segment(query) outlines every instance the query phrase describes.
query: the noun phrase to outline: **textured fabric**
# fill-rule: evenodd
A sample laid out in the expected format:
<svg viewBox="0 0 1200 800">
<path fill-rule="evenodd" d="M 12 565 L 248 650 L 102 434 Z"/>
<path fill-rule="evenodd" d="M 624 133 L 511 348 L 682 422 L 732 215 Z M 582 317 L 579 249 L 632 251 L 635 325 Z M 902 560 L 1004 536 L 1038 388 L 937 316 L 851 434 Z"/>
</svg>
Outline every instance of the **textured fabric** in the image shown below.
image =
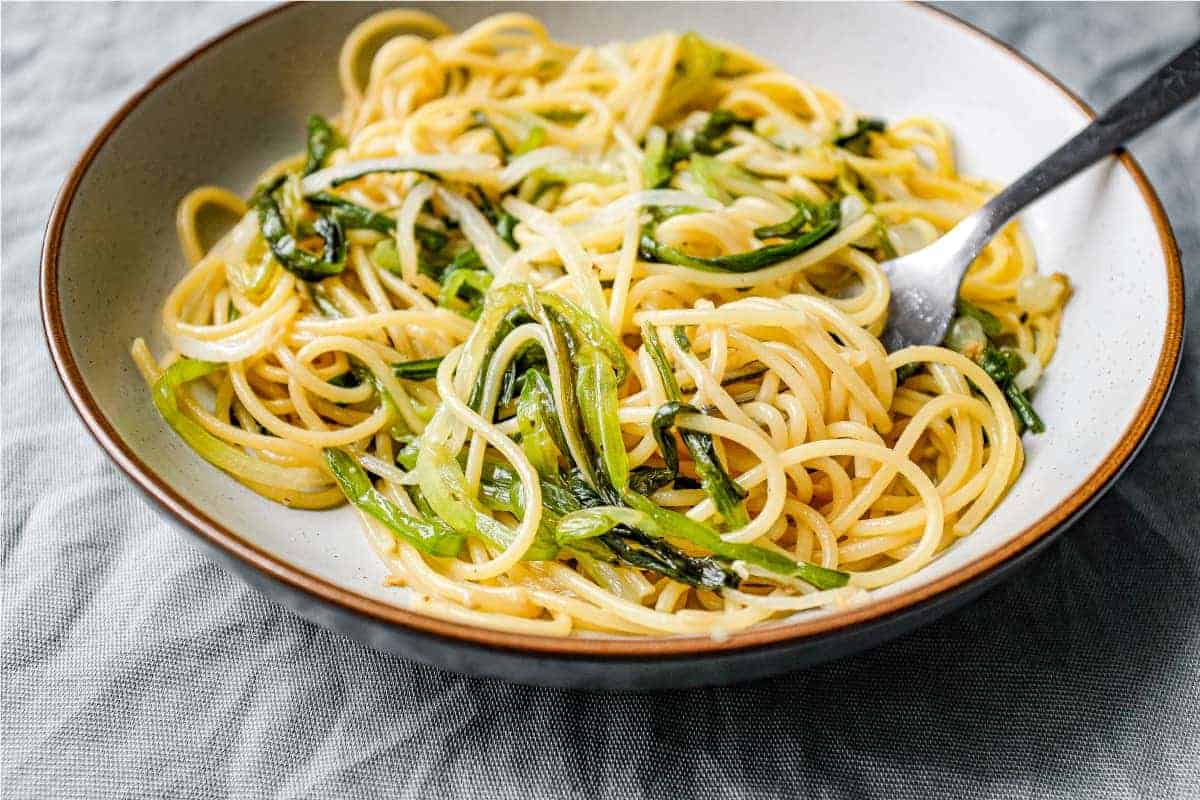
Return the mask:
<svg viewBox="0 0 1200 800">
<path fill-rule="evenodd" d="M 799 673 L 731 688 L 621 697 L 535 689 L 450 675 L 378 653 L 294 617 L 217 568 L 159 520 L 84 432 L 56 381 L 41 337 L 35 288 L 40 240 L 53 195 L 86 140 L 133 90 L 176 55 L 251 11 L 247 6 L 3 5 L 3 614 L 1 630 L 4 798 L 145 796 L 214 797 L 581 797 L 832 798 L 1200 796 L 1200 460 L 1200 327 L 1193 312 L 1184 366 L 1164 416 L 1141 456 L 1105 499 L 1033 564 L 965 610 L 872 652 Z M 1200 33 L 1200 6 L 979 6 L 952 9 L 1018 47 L 1097 105 L 1104 105 Z M 1200 209 L 1194 187 L 1200 172 L 1200 105 L 1195 105 L 1132 146 L 1168 206 L 1183 252 L 1193 310 L 1200 284 Z"/>
</svg>

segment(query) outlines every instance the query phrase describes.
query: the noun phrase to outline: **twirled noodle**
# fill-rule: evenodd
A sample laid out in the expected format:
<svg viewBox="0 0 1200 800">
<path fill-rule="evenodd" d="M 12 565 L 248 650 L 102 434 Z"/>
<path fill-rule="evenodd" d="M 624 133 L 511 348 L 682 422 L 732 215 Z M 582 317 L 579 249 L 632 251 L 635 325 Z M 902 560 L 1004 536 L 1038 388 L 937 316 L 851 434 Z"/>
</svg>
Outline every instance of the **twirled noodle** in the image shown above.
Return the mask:
<svg viewBox="0 0 1200 800">
<path fill-rule="evenodd" d="M 925 116 L 885 124 L 856 117 L 842 100 L 730 46 L 666 32 L 637 42 L 578 48 L 552 40 L 537 19 L 519 12 L 492 17 L 457 35 L 426 13 L 392 10 L 366 19 L 348 37 L 338 63 L 346 105 L 332 123 L 310 119 L 308 152 L 268 168 L 250 203 L 223 189 L 202 186 L 181 200 L 176 219 L 189 270 L 166 299 L 161 318 L 171 350 L 156 361 L 140 339 L 132 352 L 165 418 L 200 454 L 267 498 L 306 509 L 351 501 L 402 605 L 466 624 L 540 635 L 720 635 L 790 613 L 863 602 L 869 591 L 909 576 L 985 520 L 1018 475 L 1024 459 L 1018 425 L 1040 425 L 1025 396 L 1052 357 L 1068 287 L 1063 277 L 1038 275 L 1031 245 L 1014 222 L 987 246 L 961 286 L 964 303 L 946 344 L 886 353 L 880 341 L 890 295 L 879 260 L 923 247 L 985 201 L 994 186 L 958 174 L 947 129 Z M 202 241 L 198 219 L 209 206 L 241 218 L 211 249 Z"/>
</svg>

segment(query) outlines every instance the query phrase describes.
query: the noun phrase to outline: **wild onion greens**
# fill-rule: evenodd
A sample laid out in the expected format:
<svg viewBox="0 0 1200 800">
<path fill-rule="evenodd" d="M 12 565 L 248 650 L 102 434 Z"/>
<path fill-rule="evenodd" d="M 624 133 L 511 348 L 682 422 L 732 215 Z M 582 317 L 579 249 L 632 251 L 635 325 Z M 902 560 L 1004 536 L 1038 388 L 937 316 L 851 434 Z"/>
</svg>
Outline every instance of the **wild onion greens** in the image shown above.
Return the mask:
<svg viewBox="0 0 1200 800">
<path fill-rule="evenodd" d="M 543 542 L 548 525 L 558 547 L 585 548 L 586 554 L 654 570 L 690 585 L 714 589 L 738 585 L 739 577 L 724 564 L 741 561 L 781 578 L 800 578 L 822 588 L 845 584 L 846 574 L 796 562 L 764 548 L 726 543 L 712 527 L 658 506 L 637 488 L 652 493 L 678 474 L 678 458 L 666 455 L 674 444 L 663 447 L 668 467 L 630 470 L 618 416 L 618 392 L 627 370 L 624 353 L 605 325 L 566 299 L 519 285 L 508 285 L 490 295 L 478 322 L 489 343 L 484 356 L 490 360 L 500 341 L 518 325 L 530 320 L 545 327 L 549 347 L 534 356 L 533 347 L 512 359 L 506 376 L 504 394 L 515 397 L 519 443 L 539 474 L 545 516 L 538 535 Z M 416 468 L 422 493 L 436 513 L 457 531 L 496 540 L 499 529 L 490 530 L 463 487 L 462 470 L 449 454 L 435 451 L 419 455 Z M 740 526 L 749 520 L 741 500 L 746 494 L 724 471 L 710 436 L 687 430 L 681 432 L 697 466 L 703 488 L 712 495 L 727 525 Z M 520 517 L 524 511 L 520 484 L 508 466 L 492 464 L 486 468 L 479 494 L 485 505 Z M 681 553 L 669 539 L 681 538 L 712 554 L 700 557 Z M 479 411 L 483 383 L 477 382 L 469 401 Z M 663 420 L 687 409 L 679 402 L 678 387 L 671 383 L 677 409 L 664 415 Z"/>
<path fill-rule="evenodd" d="M 275 185 L 262 192 L 258 198 L 256 206 L 262 235 L 275 259 L 285 268 L 304 280 L 317 281 L 342 272 L 346 264 L 346 244 L 343 227 L 331 216 L 320 216 L 313 224 L 313 230 L 323 241 L 323 250 L 320 256 L 301 247 L 296 234 L 288 227 L 275 193 L 284 179 L 280 178 Z"/>
<path fill-rule="evenodd" d="M 647 261 L 671 264 L 709 272 L 747 273 L 763 269 L 794 257 L 813 247 L 834 233 L 838 228 L 838 222 L 831 219 L 820 223 L 807 232 L 783 243 L 767 245 L 747 252 L 706 258 L 690 255 L 678 249 L 659 242 L 648 227 L 643 230 L 640 242 L 641 257 Z"/>
<path fill-rule="evenodd" d="M 301 173 L 306 176 L 324 167 L 331 153 L 344 145 L 344 140 L 327 120 L 322 116 L 313 114 L 309 116 L 306 124 L 307 136 L 306 160 Z"/>
<path fill-rule="evenodd" d="M 350 454 L 340 449 L 326 448 L 324 452 L 325 461 L 341 490 L 351 504 L 380 522 L 399 539 L 432 556 L 452 557 L 459 553 L 466 538 L 432 515 L 419 519 L 405 513 L 375 487 L 367 473 Z"/>
<path fill-rule="evenodd" d="M 886 121 L 875 118 L 860 118 L 856 121 L 855 130 L 846 135 L 834 139 L 835 146 L 845 149 L 859 156 L 866 156 L 869 145 L 869 138 L 868 134 L 874 132 L 881 133 L 886 130 Z"/>
<path fill-rule="evenodd" d="M 750 127 L 754 124 L 752 119 L 740 117 L 726 109 L 718 109 L 710 113 L 705 123 L 695 135 L 692 142 L 693 149 L 697 152 L 706 155 L 714 155 L 725 150 L 729 146 L 723 139 L 734 126 Z"/>
<path fill-rule="evenodd" d="M 480 266 L 450 266 L 442 277 L 442 282 L 438 297 L 438 305 L 456 312 L 470 319 L 478 319 L 486 293 L 492 282 L 493 276 L 482 264 L 475 250 L 466 251 L 473 259 L 463 258 L 464 262 L 472 264 L 478 263 Z"/>
<path fill-rule="evenodd" d="M 344 229 L 367 229 L 386 234 L 394 232 L 397 223 L 393 218 L 366 208 L 329 192 L 323 191 L 306 197 L 307 202 L 314 206 L 329 209 L 336 220 Z"/>
<path fill-rule="evenodd" d="M 423 381 L 435 378 L 443 357 L 436 357 L 434 358 L 419 359 L 396 363 L 391 365 L 392 371 L 397 378 L 415 381 Z"/>
<path fill-rule="evenodd" d="M 794 238 L 810 233 L 814 230 L 830 223 L 836 225 L 840 223 L 841 215 L 839 203 L 835 201 L 820 205 L 798 198 L 792 201 L 797 208 L 796 214 L 779 224 L 759 227 L 754 230 L 754 235 L 761 240 L 772 238 Z"/>
<path fill-rule="evenodd" d="M 673 79 L 659 101 L 658 116 L 664 120 L 683 112 L 711 88 L 713 80 L 721 70 L 724 60 L 724 53 L 697 34 L 690 32 L 682 36 L 679 43 Z"/>
<path fill-rule="evenodd" d="M 744 526 L 749 520 L 743 501 L 747 492 L 731 478 L 718 457 L 712 435 L 686 428 L 679 428 L 679 433 L 692 458 L 703 489 L 713 501 L 726 523 L 733 528 Z M 675 377 L 653 327 L 645 324 L 642 329 L 643 342 L 647 347 L 664 387 L 668 402 L 657 409 L 652 419 L 651 427 L 653 435 L 668 470 L 673 477 L 679 475 L 679 462 L 676 444 L 670 430 L 676 427 L 676 419 L 679 413 L 703 413 L 694 406 L 684 403 Z"/>
<path fill-rule="evenodd" d="M 472 128 L 483 128 L 489 130 L 501 154 L 502 159 L 507 162 L 512 155 L 512 151 L 499 129 L 493 124 L 485 113 L 479 110 L 475 110 L 471 112 L 471 118 L 473 123 Z"/>
<path fill-rule="evenodd" d="M 1000 320 L 985 309 L 960 298 L 957 304 L 958 317 L 952 322 L 945 345 L 975 360 L 1001 389 L 1013 412 L 1020 434 L 1027 430 L 1039 435 L 1045 431 L 1044 423 L 1034 409 L 1025 391 L 1016 385 L 1015 378 L 1026 366 L 1021 353 L 997 343 L 1002 331 Z M 984 335 L 978 340 L 960 336 L 958 332 L 965 327 L 967 322 L 979 326 L 975 329 Z"/>
</svg>

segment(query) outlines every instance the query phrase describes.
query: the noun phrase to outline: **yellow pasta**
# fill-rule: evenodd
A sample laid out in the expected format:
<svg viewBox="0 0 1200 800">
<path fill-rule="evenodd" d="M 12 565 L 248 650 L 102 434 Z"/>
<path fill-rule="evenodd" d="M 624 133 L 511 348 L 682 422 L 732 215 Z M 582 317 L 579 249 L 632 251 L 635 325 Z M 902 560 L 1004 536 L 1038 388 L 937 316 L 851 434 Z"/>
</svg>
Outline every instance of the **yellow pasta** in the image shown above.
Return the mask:
<svg viewBox="0 0 1200 800">
<path fill-rule="evenodd" d="M 884 123 L 856 115 L 841 99 L 730 45 L 672 33 L 593 48 L 557 43 L 534 17 L 517 12 L 493 16 L 458 34 L 420 12 L 390 11 L 368 18 L 347 38 L 338 66 L 346 104 L 333 120 L 310 119 L 306 153 L 271 166 L 248 202 L 217 187 L 200 187 L 182 200 L 176 219 L 189 270 L 166 300 L 161 318 L 169 350 L 157 360 L 139 338 L 132 353 L 166 421 L 200 454 L 267 499 L 304 509 L 353 504 L 401 605 L 436 616 L 495 629 L 548 635 L 717 635 L 810 609 L 861 602 L 875 589 L 913 574 L 984 521 L 1017 477 L 1023 462 L 1021 429 L 1040 425 L 1027 397 L 1051 357 L 1069 287 L 1062 276 L 1039 276 L 1031 247 L 1015 222 L 986 247 L 962 285 L 963 304 L 946 344 L 887 353 L 879 340 L 890 300 L 880 261 L 924 247 L 985 201 L 995 187 L 958 174 L 948 130 L 925 116 Z M 198 232 L 197 216 L 210 204 L 242 218 L 207 252 Z"/>
</svg>

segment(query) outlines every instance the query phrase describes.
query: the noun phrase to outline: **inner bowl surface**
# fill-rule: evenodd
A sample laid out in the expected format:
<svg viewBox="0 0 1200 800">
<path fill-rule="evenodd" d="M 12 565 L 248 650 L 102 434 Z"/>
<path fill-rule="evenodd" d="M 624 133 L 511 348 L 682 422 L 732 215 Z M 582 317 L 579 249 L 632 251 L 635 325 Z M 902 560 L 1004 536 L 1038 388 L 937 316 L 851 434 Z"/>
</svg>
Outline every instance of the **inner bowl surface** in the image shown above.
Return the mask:
<svg viewBox="0 0 1200 800">
<path fill-rule="evenodd" d="M 376 6 L 313 4 L 273 9 L 204 46 L 159 76 L 103 129 L 63 188 L 48 229 L 43 265 L 43 310 L 51 349 L 71 397 L 91 430 L 118 464 L 176 521 L 195 532 L 236 570 L 308 616 L 386 648 L 451 668 L 541 682 L 652 685 L 726 682 L 827 658 L 887 637 L 960 603 L 1087 507 L 1132 457 L 1165 400 L 1178 359 L 1182 326 L 1182 279 L 1176 248 L 1159 201 L 1129 155 L 1097 165 L 1022 216 L 1044 272 L 1067 272 L 1075 289 L 1064 320 L 1059 349 L 1036 396 L 1048 433 L 1025 437 L 1026 469 L 1008 496 L 982 526 L 915 575 L 876 592 L 869 606 L 811 613 L 716 640 L 707 637 L 551 639 L 493 632 L 420 616 L 398 607 L 403 592 L 382 586 L 384 572 L 348 508 L 325 512 L 294 511 L 270 504 L 202 461 L 162 423 L 127 352 L 132 338 L 148 335 L 152 349 L 162 351 L 158 310 L 186 266 L 174 235 L 174 205 L 194 185 L 213 182 L 247 194 L 263 166 L 299 149 L 306 115 L 335 112 L 340 103 L 335 61 L 343 37 Z M 682 25 L 768 57 L 785 70 L 841 95 L 862 112 L 892 118 L 924 113 L 946 122 L 954 134 L 963 172 L 1008 182 L 1088 122 L 1088 110 L 1050 78 L 1006 48 L 949 16 L 915 5 L 786 5 L 708 4 L 616 4 L 472 5 L 422 4 L 458 30 L 499 10 L 536 12 L 556 38 L 584 44 L 631 38 Z M 703 655 L 716 671 L 688 674 L 662 664 Z M 520 658 L 536 652 L 552 663 L 572 661 L 570 677 Z M 618 675 L 619 662 L 642 662 L 637 670 Z M 755 666 L 733 672 L 739 653 Z"/>
</svg>

